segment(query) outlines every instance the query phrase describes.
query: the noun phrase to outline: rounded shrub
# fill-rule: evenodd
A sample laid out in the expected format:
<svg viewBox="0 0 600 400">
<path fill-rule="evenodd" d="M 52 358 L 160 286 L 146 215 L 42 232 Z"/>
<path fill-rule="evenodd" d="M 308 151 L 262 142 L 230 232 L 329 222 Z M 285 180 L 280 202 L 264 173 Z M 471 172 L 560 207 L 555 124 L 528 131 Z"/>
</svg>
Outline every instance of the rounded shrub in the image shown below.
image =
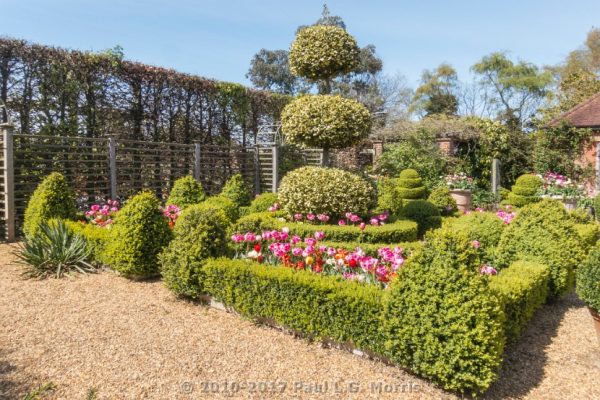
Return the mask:
<svg viewBox="0 0 600 400">
<path fill-rule="evenodd" d="M 587 306 L 600 313 L 600 247 L 594 247 L 583 264 L 577 269 L 577 282 L 576 291 L 579 297 L 585 302 Z"/>
<path fill-rule="evenodd" d="M 382 177 L 378 179 L 377 186 L 378 195 L 377 196 L 377 212 L 383 212 L 388 211 L 391 215 L 395 216 L 399 215 L 402 208 L 402 201 L 397 191 L 397 180 L 393 178 Z"/>
<path fill-rule="evenodd" d="M 419 199 L 425 199 L 427 194 L 427 190 L 422 181 L 417 171 L 413 169 L 406 169 L 401 172 L 397 181 L 398 186 L 397 188 L 397 192 L 400 198 L 408 202 Z"/>
<path fill-rule="evenodd" d="M 445 389 L 474 394 L 485 391 L 496 378 L 501 363 L 505 340 L 503 326 L 504 314 L 497 298 L 488 288 L 488 281 L 479 274 L 479 260 L 476 252 L 465 234 L 447 229 L 439 229 L 428 235 L 425 245 L 414 254 L 399 271 L 397 278 L 391 283 L 388 296 L 384 297 L 383 327 L 386 343 L 386 354 L 394 362 L 436 382 Z"/>
<path fill-rule="evenodd" d="M 577 267 L 585 258 L 585 252 L 580 238 L 561 202 L 546 199 L 536 203 L 525 206 L 504 230 L 496 251 L 496 258 L 497 266 L 501 268 L 506 267 L 518 259 L 533 259 L 549 266 L 550 270 L 550 295 L 555 298 L 561 296 L 572 288 L 574 280 L 574 272 Z"/>
<path fill-rule="evenodd" d="M 282 129 L 288 143 L 306 147 L 315 147 L 328 149 L 350 147 L 368 135 L 371 127 L 371 119 L 370 114 L 366 107 L 357 101 L 339 96 L 319 95 L 307 95 L 296 98 L 286 105 L 281 115 Z"/>
<path fill-rule="evenodd" d="M 428 201 L 433 204 L 437 207 L 441 215 L 446 216 L 454 214 L 457 210 L 457 204 L 454 198 L 451 196 L 449 188 L 446 186 L 440 186 L 432 190 L 428 198 Z"/>
<path fill-rule="evenodd" d="M 278 198 L 277 193 L 267 192 L 259 195 L 254 198 L 249 206 L 247 214 L 249 214 L 261 212 L 265 212 L 276 203 Z"/>
<path fill-rule="evenodd" d="M 85 239 L 90 250 L 90 255 L 93 261 L 97 264 L 105 264 L 104 258 L 105 249 L 110 237 L 111 228 L 98 226 L 93 224 L 85 223 L 78 221 L 65 221 L 68 227 L 75 233 L 80 235 Z"/>
<path fill-rule="evenodd" d="M 66 180 L 62 174 L 54 172 L 47 176 L 37 187 L 29 199 L 24 215 L 23 230 L 25 237 L 32 237 L 39 231 L 41 224 L 46 223 L 51 219 L 55 218 L 62 219 L 75 219 L 77 211 L 76 206 L 75 197 Z"/>
<path fill-rule="evenodd" d="M 149 192 L 143 192 L 130 198 L 118 213 L 110 229 L 110 236 L 106 248 L 104 258 L 112 268 L 127 277 L 147 277 L 156 275 L 159 271 L 157 256 L 165 245 L 166 246 L 171 238 L 171 232 L 166 219 L 160 210 L 160 202 L 155 195 Z"/>
<path fill-rule="evenodd" d="M 166 286 L 179 296 L 197 298 L 202 292 L 201 269 L 205 260 L 211 257 L 218 257 L 226 255 L 228 247 L 227 233 L 229 221 L 221 208 L 208 204 L 200 204 L 190 206 L 182 212 L 178 218 L 173 232 L 174 238 L 159 256 L 161 266 L 160 271 Z"/>
<path fill-rule="evenodd" d="M 360 50 L 355 39 L 344 29 L 336 26 L 324 25 L 315 25 L 300 30 L 290 48 L 289 57 L 290 70 L 294 75 L 304 77 L 312 80 L 329 79 L 337 75 L 351 72 L 358 66 Z"/>
<path fill-rule="evenodd" d="M 278 197 L 284 210 L 291 214 L 302 213 L 326 214 L 332 217 L 338 217 L 347 212 L 364 215 L 375 205 L 375 189 L 370 183 L 358 175 L 339 169 L 307 166 L 295 170 L 285 175 L 281 182 Z"/>
<path fill-rule="evenodd" d="M 212 196 L 207 198 L 202 204 L 209 205 L 220 208 L 224 213 L 230 223 L 234 223 L 239 217 L 239 208 L 236 203 L 229 198 L 224 196 L 218 195 L 220 196 Z"/>
<path fill-rule="evenodd" d="M 588 252 L 591 248 L 595 246 L 600 238 L 600 225 L 593 223 L 585 224 L 581 224 L 575 223 L 574 227 L 581 240 L 584 251 Z"/>
<path fill-rule="evenodd" d="M 192 176 L 186 176 L 176 180 L 166 202 L 167 205 L 177 205 L 182 210 L 191 205 L 201 203 L 205 198 L 205 194 L 200 183 L 195 180 Z"/>
<path fill-rule="evenodd" d="M 489 262 L 493 260 L 496 250 L 498 244 L 502 235 L 505 226 L 501 219 L 492 213 L 474 212 L 452 220 L 449 224 L 451 229 L 465 233 L 470 241 L 479 241 L 485 257 L 485 261 Z"/>
<path fill-rule="evenodd" d="M 437 228 L 441 226 L 441 219 L 439 211 L 435 205 L 425 200 L 416 200 L 408 203 L 401 211 L 401 216 L 417 223 L 418 227 L 418 235 L 421 236 L 428 230 Z"/>
<path fill-rule="evenodd" d="M 542 198 L 537 194 L 543 185 L 542 179 L 535 175 L 529 174 L 519 176 L 516 181 L 514 186 L 512 187 L 512 191 L 508 194 L 507 199 L 504 203 L 510 204 L 516 207 L 522 207 L 528 204 L 539 202 Z"/>
<path fill-rule="evenodd" d="M 221 191 L 220 196 L 228 198 L 232 201 L 239 207 L 245 206 L 249 206 L 252 196 L 251 191 L 248 185 L 243 178 L 241 174 L 235 174 L 228 179 Z"/>
</svg>

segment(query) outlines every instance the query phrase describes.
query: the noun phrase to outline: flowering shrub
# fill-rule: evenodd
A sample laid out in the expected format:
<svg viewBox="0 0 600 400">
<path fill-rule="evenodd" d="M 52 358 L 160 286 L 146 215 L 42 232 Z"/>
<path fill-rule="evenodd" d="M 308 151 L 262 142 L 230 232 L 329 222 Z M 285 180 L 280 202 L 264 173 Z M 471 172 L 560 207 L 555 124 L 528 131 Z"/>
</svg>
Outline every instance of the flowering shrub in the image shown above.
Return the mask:
<svg viewBox="0 0 600 400">
<path fill-rule="evenodd" d="M 473 178 L 468 176 L 464 173 L 460 172 L 462 173 L 448 175 L 444 177 L 447 187 L 451 190 L 472 190 L 476 188 Z"/>
<path fill-rule="evenodd" d="M 234 243 L 237 258 L 247 258 L 270 265 L 280 265 L 298 270 L 306 270 L 327 275 L 338 275 L 348 280 L 353 280 L 386 287 L 398 270 L 403 265 L 405 258 L 402 249 L 398 247 L 394 248 L 384 247 L 378 249 L 378 257 L 369 256 L 361 249 L 357 247 L 354 251 L 350 251 L 318 244 L 326 237 L 322 231 L 315 232 L 313 236 L 302 238 L 296 235 L 290 235 L 288 227 L 280 230 L 265 231 L 260 234 L 249 232 L 244 234 L 238 233 L 233 234 L 231 239 Z"/>
<path fill-rule="evenodd" d="M 548 172 L 542 176 L 538 174 L 537 176 L 543 181 L 543 185 L 540 189 L 539 194 L 543 196 L 560 196 L 564 198 L 573 199 L 582 197 L 584 193 L 583 187 L 565 176 L 552 172 Z"/>
<path fill-rule="evenodd" d="M 104 205 L 95 204 L 91 205 L 89 210 L 85 212 L 85 216 L 88 223 L 101 227 L 110 227 L 111 224 L 115 215 L 119 209 L 119 202 L 116 200 L 108 199 Z"/>
<path fill-rule="evenodd" d="M 181 212 L 181 210 L 178 206 L 173 204 L 170 204 L 163 208 L 163 214 L 167 220 L 170 228 L 173 229 L 174 226 L 177 219 Z"/>
</svg>

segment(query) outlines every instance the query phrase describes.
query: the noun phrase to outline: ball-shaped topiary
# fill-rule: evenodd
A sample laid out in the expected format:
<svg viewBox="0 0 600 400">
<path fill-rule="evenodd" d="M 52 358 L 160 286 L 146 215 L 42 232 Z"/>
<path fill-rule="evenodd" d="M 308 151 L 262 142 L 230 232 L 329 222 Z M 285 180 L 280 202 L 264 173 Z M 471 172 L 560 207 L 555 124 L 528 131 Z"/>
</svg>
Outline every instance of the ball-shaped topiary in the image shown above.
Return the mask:
<svg viewBox="0 0 600 400">
<path fill-rule="evenodd" d="M 238 207 L 247 206 L 249 205 L 252 197 L 251 191 L 248 185 L 243 178 L 241 174 L 235 174 L 228 179 L 223 187 L 221 191 L 220 196 L 228 198 L 234 202 Z"/>
<path fill-rule="evenodd" d="M 284 210 L 291 214 L 302 213 L 326 214 L 332 217 L 341 217 L 346 211 L 361 215 L 366 215 L 375 204 L 375 188 L 369 182 L 358 175 L 340 169 L 306 166 L 290 172 L 282 179 L 279 191 L 279 199 Z"/>
<path fill-rule="evenodd" d="M 586 304 L 589 307 L 597 312 L 600 312 L 600 247 L 594 247 L 583 264 L 577 269 L 577 282 L 576 291 L 579 296 Z"/>
<path fill-rule="evenodd" d="M 248 214 L 263 212 L 268 211 L 276 202 L 277 204 L 278 198 L 277 193 L 267 192 L 259 195 L 254 198 L 251 203 L 248 209 Z"/>
<path fill-rule="evenodd" d="M 397 189 L 398 194 L 401 199 L 408 202 L 419 199 L 425 199 L 427 194 L 427 190 L 422 181 L 417 171 L 413 169 L 406 169 L 401 172 L 397 181 L 398 186 Z"/>
<path fill-rule="evenodd" d="M 306 147 L 314 147 L 328 149 L 349 147 L 355 144 L 369 134 L 371 126 L 371 119 L 370 114 L 366 107 L 357 101 L 339 96 L 313 95 L 307 95 L 296 98 L 286 105 L 281 115 L 282 129 L 288 143 Z"/>
<path fill-rule="evenodd" d="M 496 251 L 496 261 L 498 267 L 506 267 L 516 260 L 531 258 L 550 267 L 550 295 L 555 298 L 561 296 L 571 289 L 574 281 L 574 272 L 577 267 L 585 258 L 585 252 L 580 238 L 575 229 L 573 224 L 563 206 L 560 202 L 546 199 L 539 202 L 525 206 L 504 230 Z"/>
<path fill-rule="evenodd" d="M 439 229 L 428 235 L 425 245 L 413 255 L 399 271 L 398 276 L 390 285 L 389 295 L 384 298 L 383 329 L 388 340 L 386 344 L 386 353 L 392 361 L 435 381 L 446 389 L 469 393 L 484 392 L 495 379 L 502 361 L 502 355 L 505 340 L 503 326 L 504 314 L 497 298 L 488 288 L 486 279 L 479 275 L 479 258 L 465 234 L 447 229 Z"/>
<path fill-rule="evenodd" d="M 157 275 L 159 271 L 157 256 L 169 242 L 171 238 L 171 231 L 165 218 L 160 209 L 160 202 L 155 195 L 149 192 L 143 192 L 130 198 L 118 213 L 112 225 L 109 240 L 106 246 L 104 260 L 115 270 L 127 277 L 142 278 Z"/>
<path fill-rule="evenodd" d="M 230 198 L 219 195 L 220 196 L 212 196 L 207 198 L 202 204 L 214 206 L 220 208 L 225 214 L 230 223 L 234 223 L 239 217 L 239 207 Z"/>
<path fill-rule="evenodd" d="M 438 208 L 433 204 L 425 200 L 415 200 L 407 203 L 402 209 L 400 215 L 404 218 L 417 222 L 418 228 L 418 235 L 421 236 L 428 230 L 437 228 L 441 226 L 441 217 Z"/>
<path fill-rule="evenodd" d="M 455 199 L 451 196 L 449 188 L 446 186 L 439 186 L 432 190 L 428 198 L 428 201 L 436 206 L 440 212 L 440 214 L 446 216 L 454 214 L 457 210 L 457 204 Z"/>
<path fill-rule="evenodd" d="M 192 176 L 186 176 L 176 180 L 166 202 L 167 205 L 177 205 L 182 210 L 191 205 L 201 203 L 205 198 L 205 194 L 200 183 L 195 180 Z"/>
<path fill-rule="evenodd" d="M 526 174 L 520 176 L 516 181 L 509 194 L 505 203 L 510 204 L 516 207 L 522 207 L 528 204 L 539 202 L 542 198 L 537 194 L 543 185 L 542 179 L 535 175 L 530 174 Z"/>
<path fill-rule="evenodd" d="M 289 58 L 290 71 L 295 75 L 314 80 L 328 80 L 338 75 L 347 73 L 352 71 L 358 66 L 360 50 L 355 39 L 344 29 L 336 26 L 316 25 L 300 29 L 290 49 Z"/>
<path fill-rule="evenodd" d="M 178 218 L 173 232 L 174 238 L 159 256 L 161 266 L 160 270 L 166 287 L 179 296 L 197 298 L 202 292 L 201 270 L 203 263 L 207 258 L 225 256 L 228 251 L 227 233 L 229 221 L 221 208 L 208 204 L 198 204 L 191 206 L 184 210 Z"/>
<path fill-rule="evenodd" d="M 41 224 L 53 218 L 66 219 L 74 219 L 77 213 L 75 197 L 65 178 L 62 174 L 54 172 L 47 176 L 37 187 L 30 198 L 24 215 L 23 232 L 26 237 L 33 237 L 39 230 Z"/>
</svg>

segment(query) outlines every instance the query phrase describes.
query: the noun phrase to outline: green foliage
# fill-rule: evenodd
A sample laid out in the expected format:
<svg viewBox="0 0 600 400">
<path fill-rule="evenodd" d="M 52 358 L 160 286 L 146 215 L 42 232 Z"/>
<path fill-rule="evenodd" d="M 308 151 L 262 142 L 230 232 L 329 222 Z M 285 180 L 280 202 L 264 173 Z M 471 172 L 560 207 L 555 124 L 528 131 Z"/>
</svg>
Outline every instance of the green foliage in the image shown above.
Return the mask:
<svg viewBox="0 0 600 400">
<path fill-rule="evenodd" d="M 176 180 L 166 202 L 167 205 L 177 205 L 182 210 L 191 205 L 200 203 L 206 198 L 202 186 L 191 176 L 186 176 Z"/>
<path fill-rule="evenodd" d="M 595 247 L 590 253 L 584 263 L 577 269 L 577 284 L 576 291 L 580 298 L 591 308 L 597 312 L 600 312 L 600 247 Z"/>
<path fill-rule="evenodd" d="M 588 211 L 587 209 L 581 208 L 577 208 L 577 209 L 570 211 L 569 214 L 570 219 L 576 224 L 588 224 L 593 222 L 593 220 L 592 216 Z"/>
<path fill-rule="evenodd" d="M 504 231 L 502 235 L 496 251 L 496 258 L 497 266 L 501 268 L 509 266 L 513 262 L 520 259 L 535 260 L 549 266 L 551 275 L 550 286 L 550 295 L 555 298 L 563 295 L 573 286 L 575 270 L 585 257 L 584 248 L 572 222 L 568 217 L 563 205 L 559 202 L 545 199 L 540 202 L 523 207 Z"/>
<path fill-rule="evenodd" d="M 357 101 L 339 96 L 321 95 L 305 95 L 297 98 L 290 102 L 284 109 L 281 116 L 282 130 L 288 143 L 306 147 L 314 147 L 328 149 L 350 147 L 364 138 L 370 133 L 371 123 L 371 116 L 366 107 Z"/>
<path fill-rule="evenodd" d="M 480 242 L 481 250 L 484 254 L 484 260 L 487 262 L 492 262 L 495 255 L 495 250 L 501 238 L 505 226 L 501 219 L 492 213 L 475 212 L 465 215 L 448 222 L 450 228 L 456 231 L 464 232 L 470 241 L 476 240 Z"/>
<path fill-rule="evenodd" d="M 186 297 L 197 298 L 202 292 L 200 275 L 203 263 L 210 257 L 226 256 L 228 247 L 227 230 L 229 226 L 229 221 L 220 207 L 204 204 L 192 205 L 182 212 L 178 218 L 173 232 L 174 238 L 159 256 L 161 267 L 161 272 L 165 285 L 177 295 Z"/>
<path fill-rule="evenodd" d="M 319 241 L 319 245 L 352 251 L 356 250 L 356 248 L 360 248 L 362 250 L 368 255 L 374 257 L 379 257 L 377 250 L 386 247 L 393 249 L 398 246 L 403 249 L 406 256 L 408 256 L 422 247 L 422 243 L 418 241 L 408 242 L 385 243 L 345 242 L 328 241 Z"/>
<path fill-rule="evenodd" d="M 339 169 L 307 166 L 295 170 L 287 174 L 281 181 L 278 197 L 284 210 L 291 214 L 302 213 L 327 214 L 333 218 L 341 216 L 346 212 L 351 212 L 361 215 L 366 215 L 375 204 L 375 189 L 370 183 L 358 175 Z"/>
<path fill-rule="evenodd" d="M 88 263 L 90 256 L 90 251 L 85 240 L 82 236 L 75 234 L 62 219 L 44 222 L 36 229 L 35 234 L 26 238 L 24 242 L 16 253 L 20 263 L 27 266 L 26 276 L 40 278 L 54 277 L 59 278 L 66 274 L 73 272 L 86 273 L 95 271 L 94 267 Z"/>
<path fill-rule="evenodd" d="M 104 257 L 107 263 L 115 270 L 127 277 L 145 277 L 157 275 L 159 271 L 157 257 L 163 247 L 167 245 L 171 238 L 171 233 L 166 219 L 160 211 L 160 202 L 152 193 L 143 192 L 130 198 L 118 213 L 112 225 L 109 238 Z"/>
<path fill-rule="evenodd" d="M 267 192 L 259 195 L 254 198 L 251 203 L 248 210 L 248 214 L 262 212 L 266 212 L 273 204 L 277 202 L 278 198 L 277 193 Z"/>
<path fill-rule="evenodd" d="M 402 200 L 399 196 L 397 190 L 397 179 L 392 178 L 382 177 L 377 180 L 377 188 L 378 192 L 377 201 L 377 208 L 378 212 L 383 212 L 388 211 L 391 215 L 395 216 L 399 215 L 400 211 L 402 208 Z"/>
<path fill-rule="evenodd" d="M 360 50 L 355 39 L 342 28 L 334 26 L 317 25 L 304 28 L 300 30 L 291 46 L 289 56 L 290 70 L 294 75 L 304 77 L 314 81 L 319 80 L 328 80 L 338 75 L 353 71 L 358 65 Z"/>
<path fill-rule="evenodd" d="M 436 206 L 441 215 L 446 216 L 453 215 L 457 210 L 457 204 L 454 198 L 451 196 L 449 188 L 446 186 L 440 186 L 432 190 L 428 198 L 428 201 Z"/>
<path fill-rule="evenodd" d="M 245 206 L 249 206 L 251 201 L 252 195 L 251 191 L 248 185 L 244 180 L 241 174 L 236 174 L 228 179 L 221 191 L 220 196 L 227 198 L 234 202 L 238 207 Z"/>
<path fill-rule="evenodd" d="M 421 85 L 416 89 L 413 101 L 412 108 L 427 115 L 441 114 L 456 115 L 458 108 L 458 100 L 457 95 L 459 88 L 459 83 L 456 71 L 450 64 L 442 63 L 434 71 L 424 70 L 421 77 Z"/>
<path fill-rule="evenodd" d="M 512 191 L 508 195 L 506 202 L 507 203 L 516 207 L 522 207 L 534 203 L 539 202 L 542 198 L 537 194 L 543 185 L 542 179 L 535 175 L 529 174 L 524 174 L 517 179 L 515 184 L 512 188 Z"/>
<path fill-rule="evenodd" d="M 399 197 L 404 201 L 408 202 L 419 199 L 425 199 L 427 196 L 427 189 L 424 185 L 417 171 L 413 169 L 406 169 L 401 172 L 397 181 L 397 192 Z"/>
<path fill-rule="evenodd" d="M 218 207 L 223 210 L 230 223 L 234 223 L 239 217 L 239 213 L 240 211 L 237 205 L 230 198 L 219 195 L 220 196 L 212 196 L 206 199 L 202 204 Z"/>
<path fill-rule="evenodd" d="M 383 325 L 387 356 L 394 362 L 420 375 L 431 379 L 447 390 L 454 390 L 464 393 L 477 393 L 485 391 L 496 378 L 501 363 L 504 344 L 504 315 L 497 299 L 488 289 L 486 279 L 478 274 L 479 259 L 466 235 L 441 228 L 429 235 L 423 248 L 407 261 L 390 287 L 389 296 L 385 298 Z"/>
<path fill-rule="evenodd" d="M 54 218 L 67 219 L 74 219 L 76 215 L 76 208 L 75 197 L 63 175 L 55 172 L 47 176 L 37 187 L 30 198 L 24 215 L 23 230 L 26 237 L 33 237 L 40 228 L 41 224 L 45 223 Z"/>
<path fill-rule="evenodd" d="M 245 260 L 219 259 L 208 261 L 203 268 L 202 273 L 203 286 L 206 292 L 243 315 L 248 317 L 259 318 L 263 317 L 272 318 L 277 324 L 301 333 L 321 338 L 327 337 L 340 342 L 351 342 L 361 349 L 367 349 L 380 353 L 382 345 L 380 331 L 381 298 L 385 292 L 375 287 L 328 276 L 322 276 L 306 271 L 296 271 L 282 267 L 273 267 L 261 265 Z"/>
<path fill-rule="evenodd" d="M 578 235 L 581 240 L 581 243 L 586 253 L 594 246 L 595 246 L 600 238 L 600 227 L 597 223 L 585 224 L 578 224 L 574 224 L 574 228 Z"/>
<path fill-rule="evenodd" d="M 67 221 L 64 222 L 73 232 L 85 238 L 88 247 L 90 251 L 90 257 L 96 264 L 106 264 L 103 257 L 105 249 L 110 237 L 111 228 L 107 227 L 101 227 L 91 224 L 87 224 L 77 221 Z"/>
<path fill-rule="evenodd" d="M 536 309 L 545 303 L 548 293 L 549 271 L 547 266 L 536 262 L 520 261 L 516 261 L 507 268 L 499 272 L 499 274 L 490 278 L 490 290 L 498 296 L 503 306 L 504 312 L 506 317 L 505 322 L 505 331 L 508 339 L 513 340 L 517 338 L 533 315 Z"/>
<path fill-rule="evenodd" d="M 425 234 L 428 230 L 437 228 L 441 226 L 441 219 L 439 210 L 435 205 L 425 200 L 415 200 L 408 203 L 401 211 L 401 216 L 407 219 L 414 221 L 418 224 L 418 233 L 419 237 Z"/>
</svg>

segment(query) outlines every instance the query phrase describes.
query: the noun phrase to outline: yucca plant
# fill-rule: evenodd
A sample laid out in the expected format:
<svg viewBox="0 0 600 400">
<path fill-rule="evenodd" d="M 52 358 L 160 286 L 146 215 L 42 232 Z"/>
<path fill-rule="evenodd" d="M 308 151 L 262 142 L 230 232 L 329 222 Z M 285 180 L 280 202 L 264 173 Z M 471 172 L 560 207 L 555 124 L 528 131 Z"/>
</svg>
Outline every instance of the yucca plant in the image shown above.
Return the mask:
<svg viewBox="0 0 600 400">
<path fill-rule="evenodd" d="M 95 271 L 95 267 L 88 261 L 92 252 L 83 236 L 74 233 L 62 220 L 54 220 L 49 223 L 42 223 L 38 232 L 33 236 L 26 239 L 16 254 L 20 263 L 25 265 L 29 268 L 24 274 L 28 276 L 41 279 L 53 276 L 59 278 L 68 273 L 72 272 L 87 273 Z"/>
</svg>

